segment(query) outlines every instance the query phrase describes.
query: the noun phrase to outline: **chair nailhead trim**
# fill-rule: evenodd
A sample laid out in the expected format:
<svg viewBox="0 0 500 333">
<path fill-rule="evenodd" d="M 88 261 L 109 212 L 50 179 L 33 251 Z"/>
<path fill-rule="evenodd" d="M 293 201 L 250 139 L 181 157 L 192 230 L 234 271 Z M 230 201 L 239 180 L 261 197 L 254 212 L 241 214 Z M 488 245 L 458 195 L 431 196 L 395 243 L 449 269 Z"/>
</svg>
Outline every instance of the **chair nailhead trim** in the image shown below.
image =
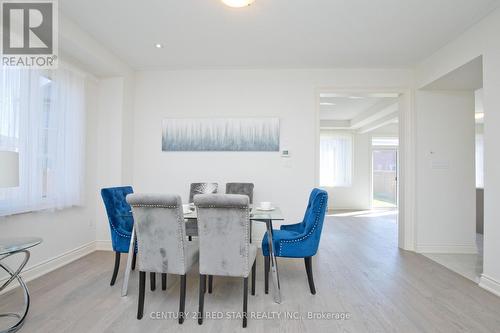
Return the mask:
<svg viewBox="0 0 500 333">
<path fill-rule="evenodd" d="M 170 205 L 152 204 L 135 204 L 130 206 L 135 207 L 145 207 L 162 208 L 169 208 L 173 209 L 179 207 L 176 205 Z"/>
<path fill-rule="evenodd" d="M 226 206 L 208 205 L 199 205 L 196 207 L 203 208 L 231 208 L 246 209 L 249 207 L 245 206 Z"/>
<path fill-rule="evenodd" d="M 319 213 L 321 212 L 326 200 L 325 201 L 325 196 L 321 201 L 321 205 L 320 209 L 316 212 L 316 216 L 314 225 L 310 232 L 306 235 L 301 237 L 301 238 L 290 240 L 281 240 L 280 239 L 278 256 L 281 256 L 282 244 L 285 243 L 291 244 L 295 243 L 300 242 L 308 238 L 315 230 L 318 224 L 319 220 Z"/>
<path fill-rule="evenodd" d="M 246 210 L 246 220 L 247 222 L 245 230 L 245 238 L 246 258 L 246 264 L 244 269 L 245 271 L 245 275 L 248 276 L 249 274 L 249 250 L 250 242 L 249 231 L 250 227 L 249 224 L 251 223 L 249 217 L 249 211 L 248 207 L 244 207 Z M 243 209 L 243 206 L 242 208 L 239 209 Z"/>
<path fill-rule="evenodd" d="M 127 235 L 123 234 L 117 230 L 115 226 L 112 224 L 114 223 L 110 223 L 111 226 L 114 231 L 120 236 L 126 238 L 130 238 L 131 236 L 132 235 Z"/>
<path fill-rule="evenodd" d="M 178 246 L 181 250 L 180 260 L 185 272 L 187 271 L 187 269 L 185 261 L 185 239 L 186 233 L 185 228 L 184 217 L 179 215 L 179 210 L 177 210 L 177 218 L 178 234 L 177 232 L 178 238 Z"/>
</svg>

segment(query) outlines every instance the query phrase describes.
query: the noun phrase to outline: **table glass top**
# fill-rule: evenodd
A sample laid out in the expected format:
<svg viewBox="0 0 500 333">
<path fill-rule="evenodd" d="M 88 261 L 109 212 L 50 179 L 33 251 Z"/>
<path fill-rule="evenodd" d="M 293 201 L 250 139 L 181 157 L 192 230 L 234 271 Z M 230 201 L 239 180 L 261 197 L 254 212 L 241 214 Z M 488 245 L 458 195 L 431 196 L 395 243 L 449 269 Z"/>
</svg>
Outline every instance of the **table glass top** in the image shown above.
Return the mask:
<svg viewBox="0 0 500 333">
<path fill-rule="evenodd" d="M 250 208 L 250 220 L 284 220 L 284 218 L 280 208 L 276 207 L 275 207 L 271 210 L 261 210 L 257 208 L 251 207 Z M 191 210 L 190 212 L 184 213 L 184 218 L 187 219 L 197 219 L 197 214 L 196 210 Z"/>
<path fill-rule="evenodd" d="M 280 208 L 275 206 L 272 210 L 263 210 L 250 206 L 250 220 L 284 220 L 284 218 Z M 197 212 L 191 204 L 185 204 L 186 208 L 184 212 L 184 219 L 197 219 Z M 128 214 L 124 215 L 118 215 L 124 217 L 132 217 L 132 211 Z M 191 208 L 188 212 L 187 210 L 188 205 Z"/>
<path fill-rule="evenodd" d="M 43 239 L 36 237 L 13 237 L 11 238 L 0 238 L 0 255 L 11 253 L 27 249 L 37 245 L 41 243 Z"/>
<path fill-rule="evenodd" d="M 284 218 L 280 208 L 276 207 L 272 210 L 261 210 L 257 208 L 252 208 L 250 213 L 250 219 L 256 220 L 260 219 L 275 220 L 284 220 Z"/>
</svg>

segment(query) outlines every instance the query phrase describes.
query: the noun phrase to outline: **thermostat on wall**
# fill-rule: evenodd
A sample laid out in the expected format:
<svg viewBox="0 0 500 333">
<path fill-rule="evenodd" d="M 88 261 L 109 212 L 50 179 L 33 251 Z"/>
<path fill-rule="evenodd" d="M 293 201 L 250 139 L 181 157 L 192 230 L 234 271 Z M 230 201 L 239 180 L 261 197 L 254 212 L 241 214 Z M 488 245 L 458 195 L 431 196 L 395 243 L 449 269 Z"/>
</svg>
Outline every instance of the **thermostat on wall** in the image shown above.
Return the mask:
<svg viewBox="0 0 500 333">
<path fill-rule="evenodd" d="M 290 157 L 290 151 L 287 149 L 285 149 L 281 151 L 281 157 Z"/>
</svg>

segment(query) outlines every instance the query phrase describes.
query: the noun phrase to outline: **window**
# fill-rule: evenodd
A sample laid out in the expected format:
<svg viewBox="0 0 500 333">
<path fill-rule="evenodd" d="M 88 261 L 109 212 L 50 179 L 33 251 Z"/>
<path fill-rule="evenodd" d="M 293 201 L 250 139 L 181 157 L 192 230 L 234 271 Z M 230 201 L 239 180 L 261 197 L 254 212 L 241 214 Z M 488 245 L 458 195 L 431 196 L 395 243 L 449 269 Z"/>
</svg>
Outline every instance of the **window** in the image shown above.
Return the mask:
<svg viewBox="0 0 500 333">
<path fill-rule="evenodd" d="M 352 135 L 348 134 L 324 131 L 320 133 L 320 186 L 329 187 L 349 187 L 352 183 Z"/>
<path fill-rule="evenodd" d="M 82 196 L 84 147 L 84 76 L 68 69 L 59 69 L 55 71 L 43 71 L 3 67 L 0 71 L 0 150 L 19 152 L 20 164 L 20 184 L 18 188 L 0 189 L 0 216 L 43 209 L 62 208 L 80 204 Z"/>
</svg>

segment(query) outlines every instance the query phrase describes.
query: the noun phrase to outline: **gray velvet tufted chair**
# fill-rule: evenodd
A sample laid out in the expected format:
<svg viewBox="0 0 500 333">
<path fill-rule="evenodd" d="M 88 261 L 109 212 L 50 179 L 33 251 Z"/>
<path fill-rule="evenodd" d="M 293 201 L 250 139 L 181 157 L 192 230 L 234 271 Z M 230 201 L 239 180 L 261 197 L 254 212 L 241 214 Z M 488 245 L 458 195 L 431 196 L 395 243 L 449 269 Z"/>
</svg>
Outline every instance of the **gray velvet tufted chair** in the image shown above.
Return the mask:
<svg viewBox="0 0 500 333">
<path fill-rule="evenodd" d="M 194 200 L 198 215 L 198 234 L 200 249 L 200 258 L 199 262 L 200 270 L 199 313 L 198 321 L 201 326 L 203 322 L 204 297 L 206 285 L 206 276 L 211 275 L 239 277 L 243 278 L 244 291 L 243 308 L 243 328 L 247 323 L 248 275 L 252 269 L 252 295 L 255 295 L 255 262 L 257 247 L 250 243 L 249 198 L 245 195 L 217 194 L 195 195 Z"/>
<path fill-rule="evenodd" d="M 163 273 L 177 274 L 181 276 L 179 315 L 179 324 L 184 322 L 186 286 L 186 274 L 197 261 L 199 251 L 198 242 L 194 241 L 190 242 L 186 241 L 186 233 L 181 198 L 177 195 L 129 194 L 126 199 L 132 208 L 136 229 L 138 248 L 139 284 L 138 319 L 143 318 L 145 291 L 145 282 L 146 272 L 154 273 Z M 163 286 L 166 288 L 166 278 Z"/>
<path fill-rule="evenodd" d="M 218 189 L 218 183 L 191 183 L 190 186 L 189 199 L 189 203 L 194 203 L 194 196 L 198 194 L 204 194 L 217 193 Z M 189 240 L 191 241 L 193 236 L 198 236 L 198 230 L 196 221 L 186 221 L 186 230 Z"/>
<path fill-rule="evenodd" d="M 250 204 L 253 204 L 253 196 L 254 184 L 252 183 L 226 183 L 226 194 L 237 194 L 248 195 Z M 252 242 L 252 223 L 250 223 L 250 242 Z"/>
<path fill-rule="evenodd" d="M 226 194 L 239 194 L 248 195 L 250 204 L 253 204 L 253 196 L 254 184 L 252 183 L 226 183 Z"/>
<path fill-rule="evenodd" d="M 189 203 L 193 203 L 194 201 L 194 196 L 198 194 L 208 194 L 217 193 L 218 191 L 218 183 L 192 183 L 190 184 Z"/>
</svg>

